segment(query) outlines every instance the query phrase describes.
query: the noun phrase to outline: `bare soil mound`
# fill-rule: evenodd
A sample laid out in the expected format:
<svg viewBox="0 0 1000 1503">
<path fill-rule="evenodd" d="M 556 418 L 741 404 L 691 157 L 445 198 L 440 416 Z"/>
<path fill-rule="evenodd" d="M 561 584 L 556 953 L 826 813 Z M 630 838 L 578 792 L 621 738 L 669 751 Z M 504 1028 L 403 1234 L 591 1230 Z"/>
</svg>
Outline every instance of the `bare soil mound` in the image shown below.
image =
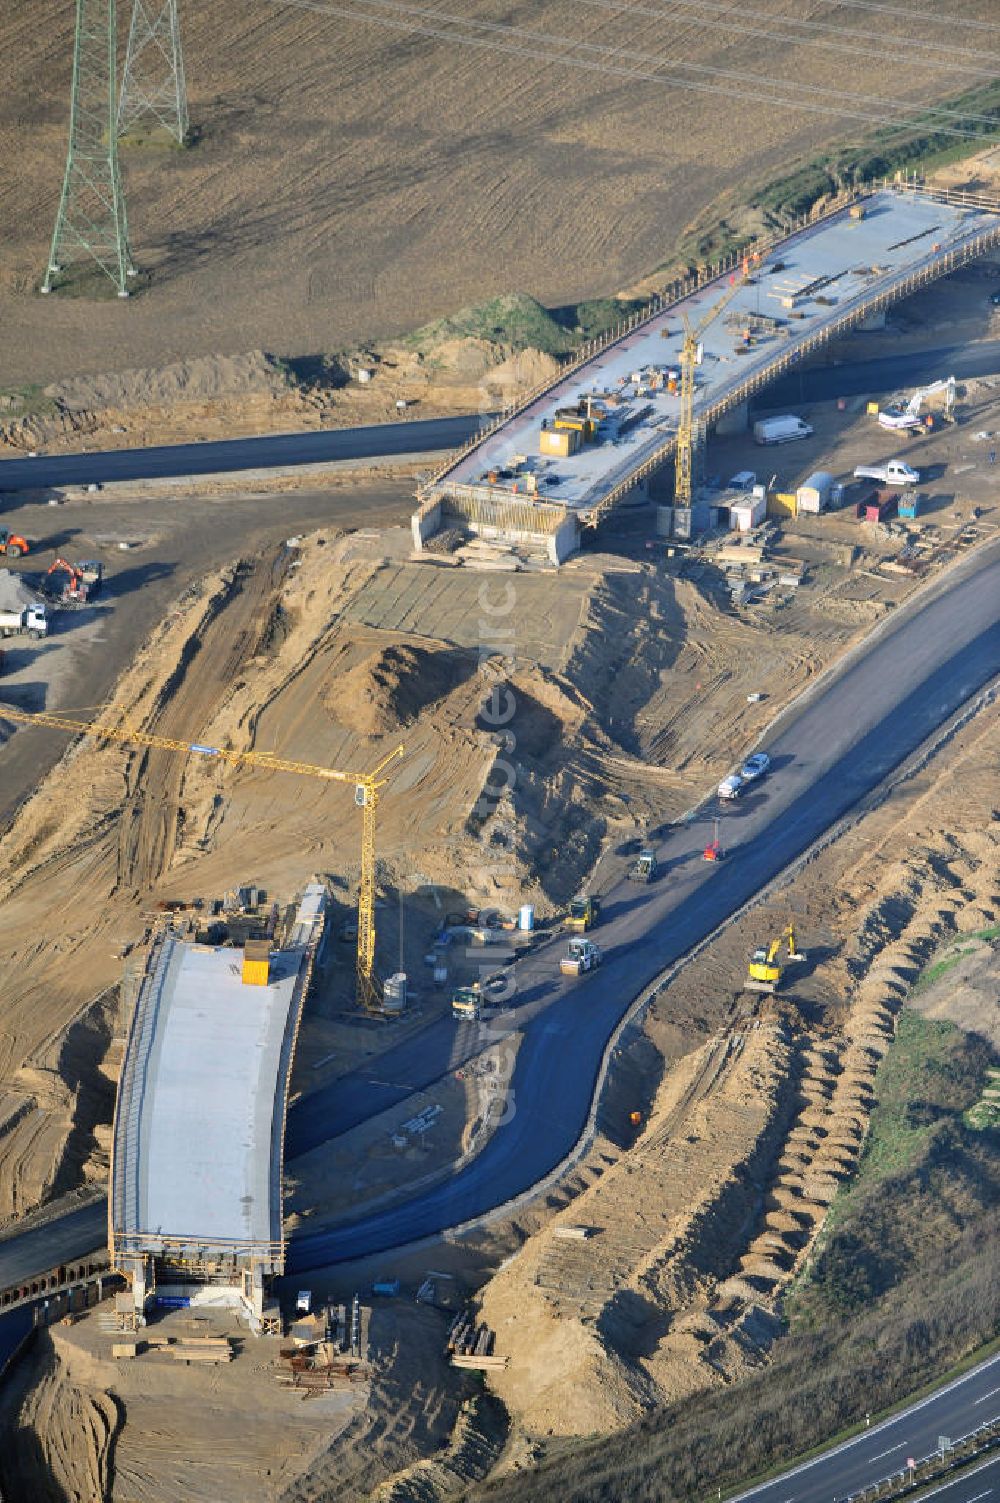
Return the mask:
<svg viewBox="0 0 1000 1503">
<path fill-rule="evenodd" d="M 446 649 L 436 649 L 400 643 L 378 649 L 332 682 L 323 700 L 325 707 L 341 725 L 366 737 L 384 735 L 411 724 L 430 705 L 442 699 L 468 678 L 475 664 L 471 655 Z"/>
</svg>

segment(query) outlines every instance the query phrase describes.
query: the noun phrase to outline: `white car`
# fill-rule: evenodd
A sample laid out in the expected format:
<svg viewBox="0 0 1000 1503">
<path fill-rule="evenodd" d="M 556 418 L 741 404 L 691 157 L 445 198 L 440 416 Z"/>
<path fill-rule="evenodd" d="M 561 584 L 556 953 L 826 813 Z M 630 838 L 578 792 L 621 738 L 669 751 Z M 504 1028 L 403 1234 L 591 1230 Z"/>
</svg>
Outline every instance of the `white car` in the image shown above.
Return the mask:
<svg viewBox="0 0 1000 1503">
<path fill-rule="evenodd" d="M 770 758 L 766 753 L 760 752 L 749 757 L 740 768 L 739 777 L 746 783 L 756 781 L 767 773 L 770 767 Z"/>
<path fill-rule="evenodd" d="M 741 775 L 733 774 L 726 778 L 719 784 L 717 792 L 720 799 L 727 800 L 733 800 L 739 797 L 743 789 L 744 784 Z"/>
</svg>

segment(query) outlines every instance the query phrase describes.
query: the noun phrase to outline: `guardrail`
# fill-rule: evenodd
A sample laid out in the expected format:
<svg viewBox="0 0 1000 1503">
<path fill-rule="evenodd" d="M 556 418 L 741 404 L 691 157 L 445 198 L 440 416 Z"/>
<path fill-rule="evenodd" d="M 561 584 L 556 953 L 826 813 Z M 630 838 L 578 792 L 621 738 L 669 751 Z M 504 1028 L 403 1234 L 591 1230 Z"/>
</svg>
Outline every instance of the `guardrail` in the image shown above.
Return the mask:
<svg viewBox="0 0 1000 1503">
<path fill-rule="evenodd" d="M 1000 1416 L 984 1422 L 976 1429 L 957 1439 L 941 1436 L 937 1448 L 921 1459 L 913 1458 L 913 1466 L 908 1466 L 848 1496 L 842 1503 L 887 1503 L 890 1498 L 904 1497 L 966 1465 L 971 1461 L 1000 1447 Z"/>
</svg>

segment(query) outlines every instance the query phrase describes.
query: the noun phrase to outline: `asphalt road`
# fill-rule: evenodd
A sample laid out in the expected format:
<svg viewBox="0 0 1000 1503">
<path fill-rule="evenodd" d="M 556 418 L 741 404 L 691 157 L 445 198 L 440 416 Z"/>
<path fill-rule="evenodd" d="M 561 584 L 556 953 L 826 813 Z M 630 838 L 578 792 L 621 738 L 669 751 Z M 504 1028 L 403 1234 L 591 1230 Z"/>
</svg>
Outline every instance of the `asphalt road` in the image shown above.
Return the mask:
<svg viewBox="0 0 1000 1503">
<path fill-rule="evenodd" d="M 934 1453 L 943 1435 L 955 1442 L 1000 1414 L 1000 1357 L 995 1356 L 901 1412 L 869 1428 L 857 1436 L 771 1480 L 739 1495 L 732 1503 L 752 1499 L 757 1503 L 835 1503 L 906 1468 L 908 1457 L 918 1462 Z M 973 1468 L 933 1491 L 942 1493 L 942 1503 L 975 1503 L 1000 1485 L 1000 1456 L 978 1469 Z"/>
<path fill-rule="evenodd" d="M 494 414 L 466 414 L 458 416 L 182 445 L 0 460 L 0 492 L 109 482 L 229 472 L 458 449 Z M 769 385 L 758 404 L 768 408 L 864 393 L 879 394 L 916 385 L 949 373 L 960 379 L 1000 373 L 1000 341 L 985 341 L 974 345 L 950 346 L 848 364 L 808 366 Z"/>
<path fill-rule="evenodd" d="M 492 415 L 468 414 L 452 417 L 416 420 L 358 427 L 167 446 L 0 460 L 0 492 L 17 490 L 229 472 L 457 449 L 465 444 Z"/>
<path fill-rule="evenodd" d="M 823 363 L 804 364 L 800 370 L 782 377 L 767 387 L 753 403 L 754 408 L 766 409 L 864 394 L 880 395 L 925 384 L 937 379 L 953 375 L 960 380 L 1000 374 L 1000 341 L 994 340 L 905 353 L 862 362 L 831 363 L 828 354 Z"/>
<path fill-rule="evenodd" d="M 793 710 L 764 744 L 775 766 L 770 776 L 721 814 L 725 862 L 710 866 L 699 855 L 712 835 L 712 804 L 687 824 L 669 831 L 658 847 L 661 878 L 648 888 L 623 882 L 603 895 L 604 918 L 596 935 L 606 955 L 601 971 L 574 981 L 559 977 L 555 945 L 515 967 L 517 990 L 506 1018 L 478 1025 L 438 1021 L 368 1070 L 342 1079 L 296 1103 L 289 1115 L 286 1153 L 292 1159 L 437 1079 L 510 1029 L 523 1029 L 504 1124 L 477 1158 L 455 1176 L 399 1205 L 324 1230 L 296 1232 L 289 1243 L 288 1272 L 294 1273 L 391 1249 L 464 1223 L 525 1192 L 560 1163 L 584 1130 L 604 1046 L 629 1003 L 655 976 L 738 908 L 853 805 L 1000 668 L 1000 544 L 994 545 L 930 591 L 918 611 L 904 609 L 863 653 L 854 653 L 824 685 Z M 517 733 L 516 712 L 508 728 Z"/>
<path fill-rule="evenodd" d="M 0 1288 L 28 1281 L 35 1275 L 85 1257 L 88 1253 L 107 1248 L 108 1219 L 107 1200 L 103 1199 L 74 1209 L 38 1226 L 0 1240 Z"/>
<path fill-rule="evenodd" d="M 928 1499 L 940 1497 L 942 1503 L 981 1503 L 1000 1492 L 1000 1456 L 994 1455 L 991 1459 L 967 1470 L 951 1480 L 922 1495 L 921 1503 Z"/>
</svg>

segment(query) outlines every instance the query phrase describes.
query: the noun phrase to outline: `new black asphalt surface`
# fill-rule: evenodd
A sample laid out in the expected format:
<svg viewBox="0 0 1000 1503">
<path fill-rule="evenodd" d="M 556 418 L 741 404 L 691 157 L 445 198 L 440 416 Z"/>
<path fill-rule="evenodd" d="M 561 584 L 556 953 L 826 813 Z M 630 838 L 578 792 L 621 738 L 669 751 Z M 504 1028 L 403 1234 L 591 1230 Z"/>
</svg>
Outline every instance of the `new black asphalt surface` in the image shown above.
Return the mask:
<svg viewBox="0 0 1000 1503">
<path fill-rule="evenodd" d="M 839 363 L 803 363 L 801 368 L 774 381 L 752 403 L 755 408 L 770 410 L 798 403 L 806 403 L 864 394 L 881 395 L 899 390 L 911 391 L 918 386 L 953 375 L 961 380 L 1000 374 L 1000 341 L 995 340 L 909 352 L 861 362 Z"/>
<path fill-rule="evenodd" d="M 1000 669 L 1000 543 L 967 562 L 850 657 L 813 693 L 798 703 L 763 743 L 774 764 L 770 776 L 720 811 L 726 860 L 714 866 L 700 857 L 712 834 L 713 800 L 684 825 L 669 830 L 657 846 L 661 876 L 648 888 L 622 881 L 603 896 L 603 922 L 594 935 L 605 951 L 602 970 L 574 981 L 558 976 L 559 940 L 513 967 L 515 991 L 505 1016 L 479 1025 L 440 1020 L 364 1069 L 304 1098 L 289 1112 L 286 1154 L 293 1159 L 432 1083 L 511 1030 L 523 1030 L 503 1124 L 477 1158 L 450 1179 L 401 1204 L 325 1230 L 295 1232 L 289 1243 L 288 1272 L 293 1273 L 390 1249 L 462 1224 L 528 1191 L 563 1160 L 584 1130 L 604 1047 L 628 1005 L 657 975 L 744 903 L 878 783 Z M 517 736 L 516 712 L 507 729 Z"/>
<path fill-rule="evenodd" d="M 756 1503 L 837 1503 L 880 1481 L 906 1470 L 909 1458 L 919 1463 L 937 1450 L 942 1436 L 954 1443 L 1000 1415 L 1000 1357 L 994 1356 L 901 1412 L 865 1430 L 857 1436 L 771 1480 L 739 1495 L 733 1503 L 751 1499 Z M 972 1503 L 997 1486 L 999 1457 L 982 1470 L 967 1472 L 940 1488 L 943 1503 Z"/>
<path fill-rule="evenodd" d="M 0 460 L 0 492 L 43 488 L 222 473 L 449 450 L 463 446 L 492 415 L 468 414 L 455 417 L 414 420 L 358 427 L 165 446 Z"/>
</svg>

